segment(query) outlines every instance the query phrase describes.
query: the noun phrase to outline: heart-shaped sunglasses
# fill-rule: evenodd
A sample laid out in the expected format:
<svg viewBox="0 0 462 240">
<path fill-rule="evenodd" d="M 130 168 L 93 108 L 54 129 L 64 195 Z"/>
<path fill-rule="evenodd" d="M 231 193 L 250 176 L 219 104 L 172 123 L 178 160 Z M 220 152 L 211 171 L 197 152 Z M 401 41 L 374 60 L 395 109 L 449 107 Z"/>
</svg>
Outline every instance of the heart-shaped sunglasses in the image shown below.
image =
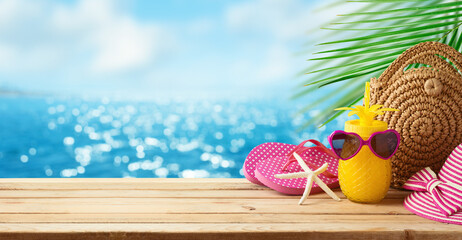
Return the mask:
<svg viewBox="0 0 462 240">
<path fill-rule="evenodd" d="M 398 148 L 400 141 L 400 136 L 398 132 L 392 129 L 381 132 L 376 132 L 371 135 L 368 140 L 363 140 L 358 134 L 351 132 L 347 132 L 339 130 L 335 131 L 329 136 L 328 140 L 331 147 L 333 151 L 340 159 L 345 160 L 351 159 L 353 157 L 359 152 L 364 145 L 369 146 L 370 150 L 377 156 L 382 159 L 388 159 L 394 155 Z"/>
</svg>

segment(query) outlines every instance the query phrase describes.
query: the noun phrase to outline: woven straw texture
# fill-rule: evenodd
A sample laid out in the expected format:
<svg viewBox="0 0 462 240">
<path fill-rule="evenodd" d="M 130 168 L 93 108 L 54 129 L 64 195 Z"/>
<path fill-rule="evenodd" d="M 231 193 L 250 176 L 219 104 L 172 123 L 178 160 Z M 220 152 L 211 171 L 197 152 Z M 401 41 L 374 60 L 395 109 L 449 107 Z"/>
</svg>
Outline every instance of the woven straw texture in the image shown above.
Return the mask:
<svg viewBox="0 0 462 240">
<path fill-rule="evenodd" d="M 399 112 L 387 112 L 377 119 L 388 122 L 390 128 L 397 130 L 401 135 L 402 141 L 396 154 L 392 159 L 392 186 L 399 189 L 408 178 L 418 171 L 426 167 L 439 171 L 452 150 L 462 142 L 462 77 L 458 70 L 462 68 L 462 54 L 445 44 L 434 42 L 425 42 L 417 45 L 407 50 L 396 59 L 383 73 L 378 79 L 371 79 L 371 103 L 399 109 Z M 412 68 L 405 71 L 406 67 L 415 63 L 425 64 L 427 67 Z"/>
</svg>

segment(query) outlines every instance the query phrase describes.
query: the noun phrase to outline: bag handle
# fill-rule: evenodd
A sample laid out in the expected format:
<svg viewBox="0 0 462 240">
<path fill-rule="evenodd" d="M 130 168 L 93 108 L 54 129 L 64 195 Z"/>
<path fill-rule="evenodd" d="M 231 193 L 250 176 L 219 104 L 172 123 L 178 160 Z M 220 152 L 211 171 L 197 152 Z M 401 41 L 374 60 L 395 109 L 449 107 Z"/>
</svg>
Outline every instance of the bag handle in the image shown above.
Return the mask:
<svg viewBox="0 0 462 240">
<path fill-rule="evenodd" d="M 445 44 L 437 42 L 422 42 L 408 49 L 399 56 L 382 74 L 376 82 L 384 82 L 384 80 L 391 79 L 396 74 L 401 76 L 404 75 L 404 69 L 409 65 L 418 63 L 428 65 L 437 70 L 448 70 L 461 75 L 462 69 L 462 56 L 460 52 Z M 447 58 L 454 66 L 453 66 L 441 57 Z"/>
</svg>

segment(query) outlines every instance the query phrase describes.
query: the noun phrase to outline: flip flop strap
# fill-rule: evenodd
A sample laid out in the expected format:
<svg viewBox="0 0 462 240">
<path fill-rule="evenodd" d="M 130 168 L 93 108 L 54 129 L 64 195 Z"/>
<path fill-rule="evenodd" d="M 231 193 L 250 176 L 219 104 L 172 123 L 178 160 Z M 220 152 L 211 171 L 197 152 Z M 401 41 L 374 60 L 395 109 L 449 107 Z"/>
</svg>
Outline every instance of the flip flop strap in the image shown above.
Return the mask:
<svg viewBox="0 0 462 240">
<path fill-rule="evenodd" d="M 304 145 L 308 142 L 310 142 L 317 146 L 319 146 L 323 144 L 318 141 L 313 139 L 307 139 L 309 140 L 305 140 L 298 145 L 291 151 L 286 155 L 288 156 L 292 156 L 294 152 L 299 153 L 299 150 L 306 149 L 310 148 L 308 147 L 304 147 Z M 293 161 L 296 161 L 295 157 L 294 159 L 293 157 Z"/>
<path fill-rule="evenodd" d="M 309 139 L 302 142 L 298 145 L 291 151 L 287 154 L 288 159 L 284 166 L 283 165 L 282 170 L 284 170 L 292 163 L 297 161 L 293 155 L 293 153 L 297 153 L 299 155 L 303 154 L 303 153 L 309 149 L 316 149 L 329 155 L 337 159 L 337 157 L 327 148 L 321 143 L 318 141 L 313 139 Z M 324 175 L 329 178 L 337 178 L 338 176 L 326 170 L 326 171 L 322 173 Z M 314 169 L 316 169 L 320 167 L 316 165 L 305 161 L 306 164 L 310 167 Z M 312 142 L 315 146 L 313 147 L 304 147 L 304 146 L 307 142 Z"/>
</svg>

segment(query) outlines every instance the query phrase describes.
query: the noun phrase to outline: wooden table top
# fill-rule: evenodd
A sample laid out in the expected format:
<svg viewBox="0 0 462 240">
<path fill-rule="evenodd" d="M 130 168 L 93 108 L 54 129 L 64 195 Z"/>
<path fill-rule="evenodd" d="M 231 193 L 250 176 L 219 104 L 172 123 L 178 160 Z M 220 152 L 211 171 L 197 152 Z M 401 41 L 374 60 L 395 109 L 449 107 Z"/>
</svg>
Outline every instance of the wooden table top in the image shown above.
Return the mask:
<svg viewBox="0 0 462 240">
<path fill-rule="evenodd" d="M 390 190 L 386 198 L 379 204 L 359 204 L 348 201 L 338 189 L 337 193 L 342 199 L 341 203 L 334 201 L 325 194 L 316 194 L 309 197 L 302 206 L 297 205 L 300 196 L 286 196 L 267 188 L 252 184 L 243 179 L 0 179 L 0 239 L 171 239 L 359 239 L 462 239 L 462 226 L 434 222 L 414 215 L 403 207 L 403 199 L 409 192 Z"/>
</svg>

